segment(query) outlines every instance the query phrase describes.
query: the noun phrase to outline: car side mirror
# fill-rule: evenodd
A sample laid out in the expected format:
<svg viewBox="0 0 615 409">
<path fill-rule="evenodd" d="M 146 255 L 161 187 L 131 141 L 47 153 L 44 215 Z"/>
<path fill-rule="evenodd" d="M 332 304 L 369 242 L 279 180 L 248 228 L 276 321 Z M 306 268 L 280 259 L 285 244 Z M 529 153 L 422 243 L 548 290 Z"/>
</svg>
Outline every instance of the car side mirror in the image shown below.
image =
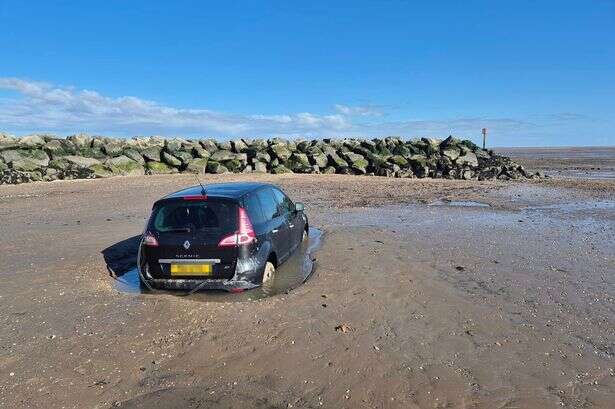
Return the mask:
<svg viewBox="0 0 615 409">
<path fill-rule="evenodd" d="M 295 211 L 298 212 L 303 212 L 305 208 L 303 203 L 295 203 Z"/>
</svg>

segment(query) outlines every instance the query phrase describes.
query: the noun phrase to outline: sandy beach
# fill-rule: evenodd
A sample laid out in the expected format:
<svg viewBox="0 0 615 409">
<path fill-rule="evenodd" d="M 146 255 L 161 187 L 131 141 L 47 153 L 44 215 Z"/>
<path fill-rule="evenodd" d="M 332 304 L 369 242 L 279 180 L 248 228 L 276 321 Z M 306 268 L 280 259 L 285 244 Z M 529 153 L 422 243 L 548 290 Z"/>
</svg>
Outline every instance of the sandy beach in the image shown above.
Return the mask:
<svg viewBox="0 0 615 409">
<path fill-rule="evenodd" d="M 164 194 L 195 183 L 193 175 L 172 175 L 55 182 L 0 187 L 0 273 L 3 283 L 0 289 L 0 406 L 63 408 L 207 408 L 318 408 L 610 408 L 615 398 L 615 179 L 551 179 L 520 182 L 488 182 L 322 175 L 208 175 L 202 181 L 260 180 L 280 184 L 293 199 L 304 202 L 312 225 L 323 233 L 321 244 L 310 256 L 315 260 L 315 272 L 306 283 L 290 291 L 251 301 L 249 294 L 148 294 L 126 291 L 109 272 L 108 265 L 127 267 L 134 256 L 131 245 L 142 230 L 152 202 Z"/>
</svg>

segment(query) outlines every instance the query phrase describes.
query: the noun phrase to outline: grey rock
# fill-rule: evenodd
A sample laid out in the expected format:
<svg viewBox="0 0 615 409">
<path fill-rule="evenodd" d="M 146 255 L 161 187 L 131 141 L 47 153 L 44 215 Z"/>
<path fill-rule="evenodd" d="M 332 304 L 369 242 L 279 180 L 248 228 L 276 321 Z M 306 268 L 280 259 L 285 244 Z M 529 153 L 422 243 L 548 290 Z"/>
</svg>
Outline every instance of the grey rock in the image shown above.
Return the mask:
<svg viewBox="0 0 615 409">
<path fill-rule="evenodd" d="M 466 180 L 470 180 L 474 177 L 474 173 L 473 171 L 468 169 L 469 170 L 464 170 L 462 173 L 462 178 Z"/>
<path fill-rule="evenodd" d="M 266 164 L 267 163 L 271 162 L 271 156 L 266 152 L 257 152 L 254 158 L 255 160 L 255 162 L 261 162 Z"/>
<path fill-rule="evenodd" d="M 407 159 L 400 155 L 394 155 L 389 158 L 389 160 L 390 162 L 396 164 L 397 166 L 404 167 L 408 166 L 409 163 Z"/>
<path fill-rule="evenodd" d="M 442 150 L 442 155 L 443 155 L 454 161 L 455 160 L 460 156 L 460 150 L 456 148 L 452 147 L 448 147 Z"/>
<path fill-rule="evenodd" d="M 39 135 L 28 135 L 30 136 L 26 136 L 19 138 L 19 146 L 25 149 L 35 148 L 43 146 L 46 143 L 45 138 Z"/>
<path fill-rule="evenodd" d="M 208 150 L 199 145 L 200 146 L 195 146 L 192 148 L 192 152 L 195 157 L 200 158 L 206 159 L 210 158 L 211 154 Z"/>
<path fill-rule="evenodd" d="M 32 171 L 42 167 L 48 166 L 50 159 L 48 155 L 43 150 L 37 149 L 19 149 L 15 150 L 8 150 L 0 151 L 0 158 L 12 168 L 17 170 L 26 171 Z"/>
<path fill-rule="evenodd" d="M 161 157 L 163 162 L 171 166 L 175 167 L 179 167 L 182 165 L 182 161 L 171 154 L 169 152 L 163 151 Z"/>
<path fill-rule="evenodd" d="M 107 160 L 105 163 L 113 172 L 115 174 L 135 176 L 140 175 L 144 175 L 145 171 L 144 167 L 139 163 L 126 156 L 122 155 L 122 156 L 115 157 Z"/>
<path fill-rule="evenodd" d="M 219 141 L 218 140 L 217 145 L 220 150 L 226 150 L 231 151 L 232 147 L 231 142 L 229 141 Z"/>
<path fill-rule="evenodd" d="M 124 150 L 124 155 L 129 158 L 138 163 L 142 165 L 146 163 L 143 157 L 140 152 L 139 152 L 135 149 L 129 148 L 131 149 L 128 149 Z"/>
<path fill-rule="evenodd" d="M 229 172 L 228 171 L 228 169 L 224 166 L 218 162 L 210 160 L 209 162 L 208 160 L 206 171 L 207 169 L 207 173 L 220 174 Z"/>
<path fill-rule="evenodd" d="M 118 141 L 112 141 L 105 143 L 102 147 L 102 151 L 107 155 L 112 157 L 119 156 L 123 153 L 124 148 L 124 144 Z"/>
<path fill-rule="evenodd" d="M 317 149 L 312 151 L 308 155 L 308 157 L 313 165 L 319 166 L 320 168 L 324 168 L 326 167 L 328 163 L 328 159 L 326 155 L 319 149 Z"/>
<path fill-rule="evenodd" d="M 457 165 L 474 167 L 478 167 L 478 160 L 476 155 L 472 152 L 468 152 L 464 155 L 459 157 L 455 161 Z"/>
<path fill-rule="evenodd" d="M 446 149 L 450 147 L 457 147 L 461 141 L 456 138 L 455 139 L 452 135 L 442 141 L 439 145 L 440 149 L 442 150 Z"/>
<path fill-rule="evenodd" d="M 266 173 L 267 171 L 267 167 L 266 163 L 258 161 L 253 164 L 254 168 L 254 172 L 261 173 Z"/>
<path fill-rule="evenodd" d="M 151 147 L 144 149 L 141 153 L 145 160 L 148 161 L 160 162 L 161 160 L 161 147 L 155 146 L 151 146 Z"/>
<path fill-rule="evenodd" d="M 268 142 L 264 139 L 254 139 L 249 145 L 249 147 L 257 151 L 263 152 L 267 150 L 269 146 Z"/>
<path fill-rule="evenodd" d="M 184 151 L 178 151 L 173 155 L 180 160 L 182 165 L 186 165 L 192 161 L 194 159 L 192 155 L 188 152 Z"/>
<path fill-rule="evenodd" d="M 351 164 L 351 169 L 357 174 L 366 174 L 367 172 L 367 167 L 369 166 L 369 162 L 367 160 L 363 159 L 355 159 Z"/>
<path fill-rule="evenodd" d="M 342 156 L 348 163 L 352 164 L 356 161 L 364 160 L 365 158 L 361 155 L 350 151 L 348 152 L 343 152 Z"/>
<path fill-rule="evenodd" d="M 283 165 L 279 165 L 271 170 L 271 173 L 276 174 L 283 174 L 288 173 L 292 173 L 294 172 Z"/>
<path fill-rule="evenodd" d="M 30 172 L 39 170 L 41 167 L 39 164 L 28 158 L 19 158 L 21 159 L 16 159 L 11 162 L 10 165 L 11 168 L 18 171 Z"/>
<path fill-rule="evenodd" d="M 413 178 L 414 176 L 414 174 L 412 170 L 410 169 L 401 169 L 395 173 L 395 177 L 402 178 Z"/>
<path fill-rule="evenodd" d="M 290 162 L 291 162 L 293 166 L 300 167 L 309 167 L 310 165 L 309 159 L 305 153 L 293 153 L 290 158 Z"/>
<path fill-rule="evenodd" d="M 72 154 L 76 154 L 76 148 L 72 142 L 67 139 L 54 139 L 47 141 L 43 148 L 47 152 L 53 156 L 60 156 Z"/>
<path fill-rule="evenodd" d="M 276 158 L 282 163 L 288 161 L 292 153 L 291 151 L 286 144 L 281 143 L 277 143 L 270 146 L 271 154 Z"/>
<path fill-rule="evenodd" d="M 429 172 L 429 167 L 427 163 L 427 158 L 423 155 L 416 154 L 409 158 L 409 162 L 415 175 L 420 178 L 428 177 Z"/>
<path fill-rule="evenodd" d="M 199 158 L 192 160 L 187 166 L 186 171 L 191 173 L 195 173 L 202 174 L 206 172 L 207 162 L 208 164 L 208 158 Z"/>
<path fill-rule="evenodd" d="M 17 139 L 10 136 L 6 134 L 0 134 L 0 151 L 11 149 L 15 149 L 19 147 L 19 144 Z"/>
<path fill-rule="evenodd" d="M 231 140 L 232 151 L 236 153 L 243 153 L 247 151 L 248 149 L 248 145 L 241 139 Z"/>
<path fill-rule="evenodd" d="M 348 167 L 348 163 L 344 160 L 333 150 L 328 150 L 327 156 L 329 165 L 334 167 L 338 170 L 342 168 L 346 168 Z"/>
<path fill-rule="evenodd" d="M 178 173 L 177 169 L 167 164 L 162 162 L 151 161 L 146 163 L 145 168 L 147 174 L 165 174 Z"/>
<path fill-rule="evenodd" d="M 218 150 L 218 147 L 215 141 L 211 139 L 207 139 L 199 141 L 200 145 L 211 154 Z"/>
<path fill-rule="evenodd" d="M 86 134 L 76 134 L 78 135 L 73 135 L 68 137 L 68 141 L 69 139 L 76 147 L 78 149 L 90 148 L 92 143 L 92 137 Z"/>
<path fill-rule="evenodd" d="M 245 166 L 243 162 L 236 158 L 234 159 L 221 162 L 223 166 L 227 168 L 230 172 L 232 172 L 236 173 L 242 171 Z"/>
<path fill-rule="evenodd" d="M 213 161 L 219 162 L 231 160 L 235 159 L 235 154 L 231 152 L 228 150 L 218 150 L 213 153 L 210 158 Z"/>
<path fill-rule="evenodd" d="M 86 168 L 96 165 L 101 164 L 101 162 L 94 158 L 85 157 L 74 155 L 63 156 L 63 159 L 72 165 L 79 167 Z"/>
<path fill-rule="evenodd" d="M 187 142 L 187 141 L 183 139 L 179 138 L 172 138 L 174 139 L 169 139 L 165 140 L 165 150 L 173 155 L 177 152 L 181 150 L 183 145 L 188 143 Z"/>
</svg>

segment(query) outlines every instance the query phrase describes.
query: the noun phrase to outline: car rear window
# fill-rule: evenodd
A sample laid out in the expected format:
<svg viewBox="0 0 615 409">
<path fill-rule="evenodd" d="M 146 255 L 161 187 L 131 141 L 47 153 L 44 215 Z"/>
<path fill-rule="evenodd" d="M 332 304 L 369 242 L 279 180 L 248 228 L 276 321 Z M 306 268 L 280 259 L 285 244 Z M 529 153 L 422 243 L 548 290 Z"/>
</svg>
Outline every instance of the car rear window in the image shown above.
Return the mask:
<svg viewBox="0 0 615 409">
<path fill-rule="evenodd" d="M 155 211 L 152 224 L 153 229 L 159 232 L 186 231 L 202 231 L 213 230 L 211 231 L 230 232 L 236 230 L 237 224 L 237 205 L 231 202 L 217 201 L 173 201 L 160 205 Z"/>
</svg>

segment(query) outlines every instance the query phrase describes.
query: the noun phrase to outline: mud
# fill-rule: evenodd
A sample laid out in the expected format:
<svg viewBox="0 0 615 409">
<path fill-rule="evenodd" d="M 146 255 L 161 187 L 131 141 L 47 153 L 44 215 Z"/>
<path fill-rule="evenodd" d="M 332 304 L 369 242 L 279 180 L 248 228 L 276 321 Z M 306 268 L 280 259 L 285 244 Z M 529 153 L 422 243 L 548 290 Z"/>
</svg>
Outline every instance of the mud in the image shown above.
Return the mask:
<svg viewBox="0 0 615 409">
<path fill-rule="evenodd" d="M 295 199 L 305 203 L 311 225 L 321 228 L 325 239 L 313 255 L 317 260 L 316 274 L 295 289 L 252 302 L 198 300 L 170 295 L 136 294 L 119 290 L 111 272 L 121 277 L 130 271 L 134 242 L 142 230 L 152 202 L 165 193 L 193 183 L 189 176 L 178 175 L 0 186 L 0 279 L 0 407 L 90 408 L 257 407 L 263 408 L 316 407 L 349 408 L 611 408 L 615 396 L 615 186 L 612 181 L 556 180 L 518 183 L 411 180 L 351 176 L 239 175 L 215 177 L 215 181 L 257 179 L 279 184 Z M 472 201 L 490 206 L 428 205 L 437 202 Z"/>
</svg>

